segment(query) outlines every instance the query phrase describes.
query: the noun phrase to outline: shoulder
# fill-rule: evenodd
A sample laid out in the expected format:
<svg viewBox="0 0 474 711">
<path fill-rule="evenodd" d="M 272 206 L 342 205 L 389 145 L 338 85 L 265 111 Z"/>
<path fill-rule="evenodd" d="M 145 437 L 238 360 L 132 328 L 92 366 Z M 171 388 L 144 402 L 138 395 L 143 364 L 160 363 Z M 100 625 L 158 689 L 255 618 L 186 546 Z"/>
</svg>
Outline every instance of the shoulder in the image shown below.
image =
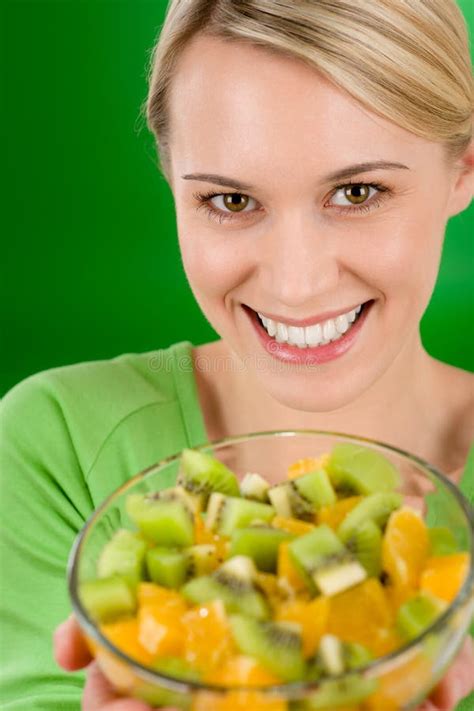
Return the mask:
<svg viewBox="0 0 474 711">
<path fill-rule="evenodd" d="M 0 431 L 2 438 L 14 439 L 25 447 L 31 446 L 38 450 L 39 446 L 67 441 L 83 458 L 83 466 L 87 470 L 105 439 L 122 422 L 134 414 L 152 407 L 162 409 L 176 401 L 176 365 L 177 353 L 184 357 L 186 351 L 185 342 L 147 353 L 133 354 L 123 354 L 107 360 L 85 362 L 42 371 L 25 379 L 12 388 L 0 401 Z"/>
</svg>

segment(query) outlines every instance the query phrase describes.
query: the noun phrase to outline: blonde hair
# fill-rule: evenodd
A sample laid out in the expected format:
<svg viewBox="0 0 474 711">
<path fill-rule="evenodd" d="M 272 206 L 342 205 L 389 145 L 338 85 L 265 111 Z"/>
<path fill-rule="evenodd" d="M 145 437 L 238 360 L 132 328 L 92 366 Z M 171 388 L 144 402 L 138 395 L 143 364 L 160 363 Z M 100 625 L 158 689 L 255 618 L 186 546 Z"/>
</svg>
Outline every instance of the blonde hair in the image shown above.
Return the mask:
<svg viewBox="0 0 474 711">
<path fill-rule="evenodd" d="M 464 153 L 472 138 L 473 84 L 467 27 L 463 16 L 455 0 L 170 0 L 157 43 L 152 53 L 149 76 L 149 93 L 143 108 L 149 128 L 155 136 L 159 161 L 163 175 L 169 182 L 171 132 L 168 101 L 175 66 L 184 47 L 198 33 L 230 41 L 246 42 L 280 55 L 301 59 L 374 112 L 421 137 L 446 144 L 448 160 L 454 160 Z"/>
</svg>

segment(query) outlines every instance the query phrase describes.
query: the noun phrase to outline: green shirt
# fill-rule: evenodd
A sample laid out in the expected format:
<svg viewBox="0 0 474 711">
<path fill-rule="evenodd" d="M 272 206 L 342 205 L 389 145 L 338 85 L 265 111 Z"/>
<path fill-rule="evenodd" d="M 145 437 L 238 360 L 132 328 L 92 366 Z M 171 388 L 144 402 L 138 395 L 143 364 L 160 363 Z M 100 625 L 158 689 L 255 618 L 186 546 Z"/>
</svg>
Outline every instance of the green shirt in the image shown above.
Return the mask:
<svg viewBox="0 0 474 711">
<path fill-rule="evenodd" d="M 1 708 L 5 711 L 40 709 L 47 711 L 80 711 L 84 672 L 69 674 L 59 669 L 53 658 L 51 638 L 54 629 L 70 612 L 65 575 L 68 556 L 75 536 L 96 507 L 132 475 L 183 448 L 196 446 L 206 441 L 206 432 L 197 394 L 190 343 L 185 341 L 161 350 L 139 354 L 125 354 L 110 360 L 83 363 L 44 371 L 28 378 L 17 385 L 2 399 L 0 413 L 0 464 L 1 486 L 0 504 L 1 654 Z M 474 467 L 468 467 L 461 488 L 474 501 Z M 463 711 L 474 708 L 474 695 L 470 704 L 462 707 Z"/>
</svg>

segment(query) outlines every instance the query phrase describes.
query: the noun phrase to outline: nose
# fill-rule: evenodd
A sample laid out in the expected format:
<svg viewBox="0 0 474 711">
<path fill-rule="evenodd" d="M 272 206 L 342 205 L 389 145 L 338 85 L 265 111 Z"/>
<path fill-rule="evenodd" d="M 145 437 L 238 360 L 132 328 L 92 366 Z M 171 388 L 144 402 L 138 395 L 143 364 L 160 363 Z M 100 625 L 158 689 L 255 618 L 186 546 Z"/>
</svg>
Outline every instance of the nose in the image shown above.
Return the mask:
<svg viewBox="0 0 474 711">
<path fill-rule="evenodd" d="M 265 238 L 260 261 L 260 273 L 265 291 L 271 296 L 274 302 L 279 302 L 284 307 L 295 309 L 299 307 L 314 304 L 320 295 L 333 294 L 337 288 L 340 277 L 340 268 L 335 241 L 331 239 L 330 228 L 311 217 L 301 215 L 297 217 L 293 214 L 291 219 L 289 215 L 281 218 Z"/>
</svg>

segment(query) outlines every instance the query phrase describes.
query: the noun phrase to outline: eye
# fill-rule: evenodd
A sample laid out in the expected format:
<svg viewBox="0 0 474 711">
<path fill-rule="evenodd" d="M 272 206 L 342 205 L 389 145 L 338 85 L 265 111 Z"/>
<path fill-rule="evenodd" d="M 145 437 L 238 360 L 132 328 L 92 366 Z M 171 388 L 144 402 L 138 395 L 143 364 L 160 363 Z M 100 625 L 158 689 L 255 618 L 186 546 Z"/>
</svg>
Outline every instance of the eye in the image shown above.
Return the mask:
<svg viewBox="0 0 474 711">
<path fill-rule="evenodd" d="M 254 212 L 254 210 L 246 210 L 250 202 L 257 203 L 254 199 L 244 194 L 236 192 L 230 193 L 220 193 L 210 192 L 205 194 L 199 193 L 194 193 L 193 197 L 200 203 L 196 209 L 199 210 L 204 208 L 208 214 L 209 218 L 216 220 L 221 223 L 227 220 L 240 219 L 244 219 L 248 217 L 248 213 Z M 217 199 L 217 204 L 211 201 Z"/>
<path fill-rule="evenodd" d="M 348 185 L 344 185 L 336 190 L 331 199 L 333 205 L 338 205 L 342 207 L 347 207 L 350 205 L 360 205 L 366 202 L 379 192 L 379 189 L 374 185 L 368 185 L 365 183 L 349 183 Z"/>
</svg>

